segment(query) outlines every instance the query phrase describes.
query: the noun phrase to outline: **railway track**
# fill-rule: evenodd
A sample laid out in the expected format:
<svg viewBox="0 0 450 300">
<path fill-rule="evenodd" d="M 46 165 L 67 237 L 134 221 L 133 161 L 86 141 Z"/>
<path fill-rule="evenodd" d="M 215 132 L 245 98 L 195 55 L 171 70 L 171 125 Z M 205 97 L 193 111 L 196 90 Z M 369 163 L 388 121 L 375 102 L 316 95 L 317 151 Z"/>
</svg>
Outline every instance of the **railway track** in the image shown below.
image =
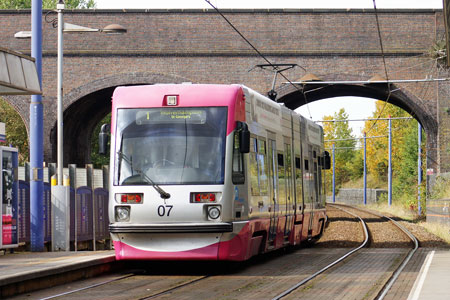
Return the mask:
<svg viewBox="0 0 450 300">
<path fill-rule="evenodd" d="M 31 297 L 27 299 L 77 299 L 81 298 L 98 299 L 228 299 L 339 299 L 383 299 L 417 248 L 417 241 L 414 247 L 404 248 L 413 242 L 403 242 L 400 249 L 382 248 L 384 244 L 377 235 L 379 230 L 397 232 L 398 236 L 392 236 L 394 240 L 406 239 L 406 233 L 399 233 L 400 229 L 386 229 L 386 225 L 398 223 L 391 219 L 353 208 L 340 206 L 364 235 L 363 241 L 356 247 L 350 249 L 320 248 L 301 248 L 287 253 L 266 255 L 242 264 L 232 270 L 208 263 L 181 263 L 177 264 L 161 263 L 150 264 L 139 271 L 124 274 L 90 284 L 87 282 L 75 288 L 75 284 L 70 291 L 59 292 L 39 297 Z M 346 289 L 365 276 L 371 279 L 357 283 L 359 288 Z M 414 239 L 412 235 L 408 239 Z M 399 236 L 404 234 L 405 238 Z"/>
<path fill-rule="evenodd" d="M 369 212 L 365 210 L 340 204 L 330 205 L 331 206 L 337 208 L 359 219 L 364 232 L 365 239 L 360 246 L 355 248 L 325 267 L 286 290 L 273 298 L 271 300 L 276 300 L 283 299 L 307 283 L 316 278 L 321 274 L 329 270 L 347 258 L 368 245 L 369 241 L 369 234 L 368 227 L 362 217 L 351 212 L 350 210 L 357 211 L 363 214 L 375 215 L 377 217 L 385 219 L 392 223 L 399 230 L 410 239 L 413 245 L 412 249 L 408 253 L 386 281 L 374 299 L 380 300 L 385 298 L 390 289 L 412 257 L 418 248 L 418 239 L 399 223 L 389 217 L 373 212 Z"/>
</svg>

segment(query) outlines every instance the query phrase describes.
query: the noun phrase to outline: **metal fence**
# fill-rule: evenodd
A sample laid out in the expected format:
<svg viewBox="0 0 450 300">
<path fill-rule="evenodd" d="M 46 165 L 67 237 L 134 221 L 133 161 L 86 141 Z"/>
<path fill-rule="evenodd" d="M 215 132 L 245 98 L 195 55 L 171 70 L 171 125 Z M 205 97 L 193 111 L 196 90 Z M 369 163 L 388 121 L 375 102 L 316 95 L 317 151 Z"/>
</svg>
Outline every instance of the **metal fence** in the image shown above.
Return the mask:
<svg viewBox="0 0 450 300">
<path fill-rule="evenodd" d="M 102 172 L 95 173 L 90 182 L 75 179 L 74 182 L 82 182 L 91 186 L 73 186 L 70 190 L 70 237 L 71 243 L 76 251 L 78 242 L 87 242 L 92 241 L 92 250 L 96 250 L 96 242 L 101 240 L 105 241 L 109 239 L 109 234 L 108 227 L 109 223 L 108 210 L 108 190 L 98 184 L 93 184 L 93 182 L 102 182 L 102 178 L 98 179 L 95 175 Z M 30 185 L 28 181 L 24 180 L 19 180 L 18 207 L 18 225 L 19 243 L 29 244 L 31 240 L 30 231 Z M 51 201 L 51 188 L 50 183 L 44 182 L 43 214 L 44 222 L 44 242 L 50 242 L 52 226 L 51 213 L 52 206 Z"/>
<path fill-rule="evenodd" d="M 431 222 L 445 224 L 449 226 L 450 226 L 450 199 L 440 199 L 438 200 L 428 200 L 427 203 L 427 222 Z"/>
<path fill-rule="evenodd" d="M 346 189 L 342 188 L 335 197 L 335 201 L 337 202 L 355 205 L 362 204 L 364 203 L 364 189 Z M 375 203 L 382 199 L 387 199 L 388 190 L 379 189 L 366 189 L 366 199 L 367 203 Z M 332 203 L 333 201 L 333 196 L 327 196 L 327 202 Z"/>
<path fill-rule="evenodd" d="M 427 199 L 427 206 L 426 204 L 427 212 L 427 222 L 437 223 L 441 224 L 445 224 L 450 227 L 450 199 L 442 198 L 434 196 L 435 190 L 442 190 L 446 189 L 448 192 L 450 180 L 450 173 L 441 173 L 440 176 L 432 175 L 427 175 L 427 184 L 431 194 L 433 196 L 432 199 Z"/>
</svg>

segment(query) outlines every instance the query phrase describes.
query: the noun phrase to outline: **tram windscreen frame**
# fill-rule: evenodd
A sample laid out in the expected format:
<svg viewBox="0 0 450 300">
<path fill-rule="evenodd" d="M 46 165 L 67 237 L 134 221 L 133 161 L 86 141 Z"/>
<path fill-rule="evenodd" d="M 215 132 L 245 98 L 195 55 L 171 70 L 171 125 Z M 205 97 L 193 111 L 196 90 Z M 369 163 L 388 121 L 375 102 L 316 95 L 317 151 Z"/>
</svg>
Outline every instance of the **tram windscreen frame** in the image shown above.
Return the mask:
<svg viewBox="0 0 450 300">
<path fill-rule="evenodd" d="M 225 167 L 225 150 L 227 126 L 227 107 L 163 107 L 161 108 L 125 108 L 117 110 L 116 143 L 114 185 L 148 185 L 152 184 L 165 185 L 224 184 Z"/>
</svg>

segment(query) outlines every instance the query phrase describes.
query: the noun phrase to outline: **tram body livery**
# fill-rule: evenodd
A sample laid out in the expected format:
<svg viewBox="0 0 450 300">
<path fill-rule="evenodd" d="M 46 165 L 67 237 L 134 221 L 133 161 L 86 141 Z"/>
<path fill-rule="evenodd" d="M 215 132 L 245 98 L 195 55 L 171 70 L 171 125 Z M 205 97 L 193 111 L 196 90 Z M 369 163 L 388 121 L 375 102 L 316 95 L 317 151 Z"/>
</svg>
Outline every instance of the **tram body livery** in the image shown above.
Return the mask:
<svg viewBox="0 0 450 300">
<path fill-rule="evenodd" d="M 329 167 L 329 156 L 323 147 L 323 132 L 321 127 L 279 104 L 242 85 L 160 84 L 145 86 L 118 87 L 114 92 L 112 102 L 110 172 L 109 227 L 117 259 L 160 260 L 219 260 L 244 261 L 257 254 L 300 243 L 318 236 L 322 233 L 326 221 L 324 183 L 324 169 Z M 105 145 L 105 138 L 99 143 Z"/>
</svg>

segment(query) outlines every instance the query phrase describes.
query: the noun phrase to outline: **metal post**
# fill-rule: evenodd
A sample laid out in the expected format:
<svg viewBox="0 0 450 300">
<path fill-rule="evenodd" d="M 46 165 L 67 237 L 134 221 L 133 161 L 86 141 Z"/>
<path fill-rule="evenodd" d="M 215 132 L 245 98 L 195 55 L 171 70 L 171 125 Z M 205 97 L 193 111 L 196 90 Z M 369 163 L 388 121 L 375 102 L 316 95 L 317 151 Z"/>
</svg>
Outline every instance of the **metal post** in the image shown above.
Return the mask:
<svg viewBox="0 0 450 300">
<path fill-rule="evenodd" d="M 87 164 L 85 165 L 86 173 L 87 186 L 91 188 L 92 194 L 92 219 L 93 239 L 93 251 L 96 251 L 96 225 L 97 221 L 96 206 L 95 199 L 96 201 L 94 190 L 93 173 L 94 171 L 93 164 Z"/>
<path fill-rule="evenodd" d="M 40 252 L 44 251 L 44 216 L 43 212 L 44 208 L 43 201 L 43 113 L 42 95 L 31 95 L 30 112 L 30 190 L 30 215 L 31 251 L 36 252 Z M 32 0 L 31 20 L 32 24 L 31 54 L 35 59 L 36 69 L 41 87 L 42 85 L 42 0 Z"/>
<path fill-rule="evenodd" d="M 69 176 L 70 187 L 74 189 L 75 191 L 77 184 L 76 176 L 76 171 L 77 165 L 75 164 L 68 164 Z"/>
<path fill-rule="evenodd" d="M 77 251 L 77 238 L 78 230 L 77 225 L 78 227 L 77 214 L 78 216 L 77 209 L 78 209 L 77 204 L 76 189 L 77 191 L 77 165 L 75 164 L 68 164 L 70 183 L 70 187 L 74 189 L 74 200 L 73 202 L 74 206 L 70 208 L 73 212 L 74 218 L 73 226 L 74 224 L 74 251 Z M 69 200 L 70 202 L 70 197 Z"/>
<path fill-rule="evenodd" d="M 51 183 L 52 183 L 52 179 L 55 174 L 56 176 L 56 164 L 54 163 L 49 163 L 48 166 L 48 182 Z"/>
<path fill-rule="evenodd" d="M 57 184 L 62 187 L 63 184 L 63 110 L 63 101 L 62 97 L 63 91 L 63 37 L 64 21 L 63 16 L 64 6 L 64 2 L 60 1 L 57 5 L 58 17 L 58 34 L 57 57 L 57 169 L 58 167 L 57 175 L 58 179 Z"/>
<path fill-rule="evenodd" d="M 70 251 L 70 190 L 69 181 L 64 181 L 63 166 L 63 101 L 62 97 L 63 93 L 63 33 L 64 25 L 63 14 L 65 5 L 63 0 L 59 0 L 57 5 L 58 19 L 58 35 L 57 58 L 57 184 L 53 186 L 51 190 L 52 200 L 52 221 L 52 247 L 53 251 L 60 250 Z"/>
<path fill-rule="evenodd" d="M 363 202 L 365 206 L 367 203 L 367 175 L 366 158 L 366 134 L 364 131 L 364 172 L 363 176 L 364 180 L 363 197 Z"/>
<path fill-rule="evenodd" d="M 102 166 L 103 182 L 103 188 L 108 190 L 109 188 L 109 167 L 108 165 L 104 165 Z"/>
<path fill-rule="evenodd" d="M 332 181 L 333 197 L 333 203 L 335 203 L 335 145 L 333 142 L 332 148 L 333 164 L 333 174 Z"/>
<path fill-rule="evenodd" d="M 93 191 L 94 187 L 94 183 L 93 181 L 94 173 L 94 169 L 93 164 L 87 164 L 85 165 L 86 173 L 86 178 L 87 186 L 91 188 Z"/>
<path fill-rule="evenodd" d="M 29 183 L 30 181 L 30 175 L 31 171 L 30 173 L 31 167 L 30 169 L 30 164 L 29 162 L 25 162 L 25 181 Z"/>
<path fill-rule="evenodd" d="M 388 172 L 388 205 L 391 206 L 392 204 L 392 133 L 391 120 L 390 115 L 388 121 L 389 139 L 388 143 L 389 153 Z"/>
<path fill-rule="evenodd" d="M 422 142 L 422 127 L 420 123 L 418 123 L 418 213 L 420 216 L 422 212 L 421 209 L 421 192 L 422 174 L 422 150 L 421 146 Z"/>
</svg>

